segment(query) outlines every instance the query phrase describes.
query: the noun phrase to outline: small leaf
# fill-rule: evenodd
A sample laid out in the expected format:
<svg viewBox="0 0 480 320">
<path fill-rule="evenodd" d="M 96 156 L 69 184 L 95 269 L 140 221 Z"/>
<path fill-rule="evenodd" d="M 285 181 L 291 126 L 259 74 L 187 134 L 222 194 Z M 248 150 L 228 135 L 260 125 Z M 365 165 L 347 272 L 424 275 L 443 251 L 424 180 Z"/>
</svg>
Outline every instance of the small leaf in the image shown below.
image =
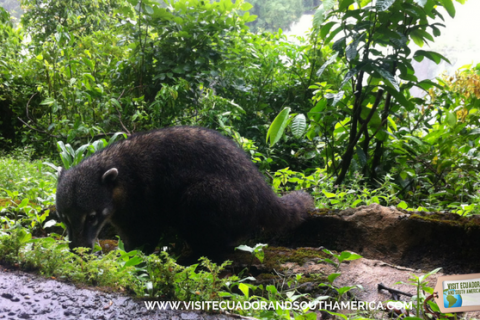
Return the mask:
<svg viewBox="0 0 480 320">
<path fill-rule="evenodd" d="M 51 227 L 55 225 L 56 225 L 57 221 L 52 219 L 52 220 L 47 221 L 44 225 L 43 227 L 44 229 L 47 228 Z"/>
<path fill-rule="evenodd" d="M 310 118 L 308 119 L 312 119 L 317 122 L 320 120 L 321 114 L 327 105 L 328 102 L 327 99 L 322 99 L 316 103 L 315 107 L 310 110 L 307 114 L 307 116 Z"/>
<path fill-rule="evenodd" d="M 363 201 L 360 199 L 358 199 L 354 201 L 351 205 L 352 208 L 356 208 L 357 205 Z"/>
<path fill-rule="evenodd" d="M 335 198 L 336 196 L 336 194 L 335 193 L 331 193 L 324 190 L 322 190 L 322 193 L 328 198 Z"/>
<path fill-rule="evenodd" d="M 353 253 L 351 253 L 350 256 L 344 259 L 346 261 L 351 261 L 363 258 L 361 255 Z"/>
<path fill-rule="evenodd" d="M 339 262 L 342 262 L 351 256 L 351 253 L 347 251 L 343 251 L 338 258 Z"/>
<path fill-rule="evenodd" d="M 408 208 L 408 204 L 406 202 L 402 201 L 396 206 L 401 209 L 405 209 Z"/>
<path fill-rule="evenodd" d="M 236 251 L 237 249 L 242 251 L 251 252 L 249 253 L 253 252 L 253 248 L 246 245 L 241 245 L 235 248 Z"/>
<path fill-rule="evenodd" d="M 266 141 L 269 142 L 268 141 L 270 137 L 270 147 L 271 147 L 277 143 L 280 139 L 281 138 L 286 127 L 288 122 L 288 116 L 290 112 L 290 108 L 286 107 L 279 113 L 270 126 L 270 127 L 267 133 Z"/>
<path fill-rule="evenodd" d="M 125 263 L 125 267 L 138 265 L 139 264 L 143 262 L 143 260 L 142 258 L 138 256 L 134 256 Z"/>
<path fill-rule="evenodd" d="M 330 314 L 331 315 L 341 318 L 345 320 L 347 320 L 348 319 L 346 315 L 339 313 L 338 313 L 324 309 L 319 310 L 322 311 L 324 311 Z"/>
<path fill-rule="evenodd" d="M 21 202 L 21 203 L 18 204 L 18 208 L 21 208 L 19 209 L 23 208 L 29 204 L 29 200 L 28 198 L 24 198 Z"/>
<path fill-rule="evenodd" d="M 333 273 L 331 274 L 327 277 L 329 282 L 332 283 L 333 283 L 335 279 L 339 277 L 342 274 L 340 273 Z"/>
<path fill-rule="evenodd" d="M 247 285 L 243 283 L 240 283 L 238 286 L 238 287 L 243 293 L 246 298 L 250 297 L 249 296 L 249 289 Z"/>
<path fill-rule="evenodd" d="M 245 2 L 241 5 L 240 9 L 241 7 L 241 10 L 246 11 L 251 10 L 249 9 L 253 8 L 253 5 L 247 2 Z"/>
<path fill-rule="evenodd" d="M 49 98 L 51 97 L 47 98 L 39 104 L 44 105 L 50 105 L 54 103 L 55 103 L 56 100 L 53 98 Z"/>
</svg>

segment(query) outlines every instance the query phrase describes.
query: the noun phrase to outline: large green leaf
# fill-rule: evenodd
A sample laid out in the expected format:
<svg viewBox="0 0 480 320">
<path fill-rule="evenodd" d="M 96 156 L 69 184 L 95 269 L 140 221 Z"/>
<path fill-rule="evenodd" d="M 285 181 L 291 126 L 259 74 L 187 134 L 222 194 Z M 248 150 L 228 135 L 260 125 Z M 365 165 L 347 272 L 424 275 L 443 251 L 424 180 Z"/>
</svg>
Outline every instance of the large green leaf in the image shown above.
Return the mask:
<svg viewBox="0 0 480 320">
<path fill-rule="evenodd" d="M 354 0 L 340 0 L 339 3 L 339 10 L 341 11 L 345 11 L 343 10 L 348 9 L 348 7 L 354 3 Z"/>
<path fill-rule="evenodd" d="M 360 162 L 361 166 L 363 167 L 365 166 L 367 162 L 367 158 L 365 153 L 361 148 L 357 146 L 356 148 L 356 152 Z"/>
<path fill-rule="evenodd" d="M 386 91 L 394 97 L 395 101 L 407 109 L 407 111 L 412 111 L 414 107 L 414 104 L 407 100 L 407 99 L 403 94 L 403 93 L 392 88 L 388 86 L 382 86 Z"/>
<path fill-rule="evenodd" d="M 321 67 L 317 72 L 317 77 L 320 77 L 322 73 L 323 73 L 327 66 L 333 63 L 336 59 L 338 55 L 338 52 L 337 52 L 327 60 Z"/>
<path fill-rule="evenodd" d="M 455 13 L 456 13 L 454 5 L 452 0 L 440 0 L 440 1 L 450 16 L 453 18 L 455 17 Z"/>
<path fill-rule="evenodd" d="M 436 52 L 430 51 L 421 50 L 417 50 L 414 55 L 413 57 L 416 61 L 421 62 L 423 59 L 423 57 L 426 57 L 431 60 L 437 64 L 438 64 L 443 60 L 451 64 L 449 60 L 447 58 L 440 54 Z"/>
<path fill-rule="evenodd" d="M 301 138 L 305 132 L 306 128 L 306 118 L 304 114 L 298 114 L 293 120 L 291 124 L 291 129 L 293 134 L 296 139 Z"/>
<path fill-rule="evenodd" d="M 47 98 L 40 103 L 42 105 L 50 105 L 56 102 L 57 101 L 53 98 L 49 97 L 50 98 Z"/>
<path fill-rule="evenodd" d="M 343 88 L 344 85 L 351 80 L 353 76 L 357 74 L 358 70 L 357 68 L 352 68 L 354 69 L 349 70 L 345 76 L 341 84 L 340 85 L 339 89 Z"/>
<path fill-rule="evenodd" d="M 419 5 L 419 6 L 424 7 L 428 0 L 415 0 L 413 1 Z"/>
<path fill-rule="evenodd" d="M 253 5 L 247 2 L 244 2 L 241 6 L 241 10 L 246 11 L 251 10 L 249 9 L 253 8 Z"/>
<path fill-rule="evenodd" d="M 347 46 L 346 51 L 346 56 L 348 60 L 352 60 L 356 58 L 358 52 L 357 49 L 359 42 L 365 37 L 365 33 L 362 33 L 361 35 L 357 37 L 354 41 Z"/>
<path fill-rule="evenodd" d="M 270 140 L 270 147 L 271 147 L 277 143 L 280 139 L 281 138 L 286 127 L 288 122 L 288 117 L 290 112 L 290 108 L 286 107 L 279 113 L 270 126 L 270 127 L 267 133 L 266 141 Z"/>
<path fill-rule="evenodd" d="M 325 17 L 329 11 L 333 8 L 335 4 L 338 0 L 324 0 L 315 13 L 313 19 L 313 26 L 316 28 L 320 27 L 321 23 L 322 25 L 325 20 Z"/>
<path fill-rule="evenodd" d="M 395 1 L 396 0 L 377 0 L 376 5 L 377 10 L 380 11 L 384 11 L 388 9 Z"/>
<path fill-rule="evenodd" d="M 329 22 L 322 26 L 320 30 L 320 37 L 321 39 L 325 39 L 326 35 L 328 34 L 331 29 L 337 22 L 333 21 L 331 22 Z"/>
<path fill-rule="evenodd" d="M 399 85 L 398 84 L 393 75 L 388 71 L 382 68 L 377 66 L 373 66 L 373 69 L 378 72 L 386 83 L 391 85 L 395 90 L 400 91 Z"/>
<path fill-rule="evenodd" d="M 449 112 L 448 112 L 446 116 L 446 120 L 449 126 L 453 128 L 456 125 L 457 121 L 456 113 L 453 111 Z"/>
<path fill-rule="evenodd" d="M 318 122 L 321 116 L 322 111 L 324 110 L 327 105 L 328 100 L 326 99 L 322 99 L 316 103 L 315 107 L 310 110 L 307 115 L 309 118 L 316 122 Z"/>
</svg>

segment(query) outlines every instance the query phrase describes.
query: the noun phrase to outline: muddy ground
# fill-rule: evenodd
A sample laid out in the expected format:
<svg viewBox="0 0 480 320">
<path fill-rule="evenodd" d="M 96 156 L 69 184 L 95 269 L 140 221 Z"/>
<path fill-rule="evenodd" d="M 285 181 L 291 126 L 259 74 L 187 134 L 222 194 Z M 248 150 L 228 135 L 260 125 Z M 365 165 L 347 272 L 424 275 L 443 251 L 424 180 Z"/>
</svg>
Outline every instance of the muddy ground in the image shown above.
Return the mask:
<svg viewBox="0 0 480 320">
<path fill-rule="evenodd" d="M 398 282 L 407 282 L 414 274 L 419 276 L 439 267 L 444 267 L 441 272 L 429 278 L 429 286 L 434 287 L 437 277 L 445 274 L 476 273 L 480 271 L 480 217 L 466 218 L 450 214 L 408 213 L 395 208 L 374 205 L 338 212 L 319 212 L 286 238 L 279 237 L 276 244 L 281 246 L 266 249 L 264 263 L 253 265 L 257 271 L 255 276 L 266 285 L 279 283 L 274 271 L 279 269 L 286 279 L 302 273 L 306 282 L 301 284 L 302 290 L 315 296 L 321 294 L 318 281 L 323 282 L 328 275 L 339 271 L 323 261 L 326 256 L 321 246 L 338 251 L 349 250 L 363 255 L 363 259 L 343 263 L 340 268 L 341 276 L 334 281 L 336 287 L 360 285 L 362 289 L 353 290 L 355 298 L 361 301 L 383 301 L 392 298 L 388 292 L 378 290 L 378 283 L 412 294 L 416 294 L 416 288 Z M 185 311 L 163 310 L 148 311 L 144 301 L 136 301 L 125 295 L 75 287 L 71 284 L 20 272 L 6 272 L 0 267 L 0 319 L 186 319 L 239 319 L 238 316 Z M 480 319 L 480 312 L 459 315 L 460 319 Z M 233 257 L 240 270 L 248 265 Z M 389 317 L 381 312 L 370 316 L 380 319 Z M 400 300 L 409 301 L 409 296 L 402 296 Z M 246 259 L 252 263 L 249 254 Z M 296 250 L 288 249 L 297 246 Z"/>
<path fill-rule="evenodd" d="M 74 285 L 50 279 L 46 279 L 27 273 L 15 271 L 6 271 L 0 265 L 0 319 L 53 319 L 57 320 L 64 319 L 97 319 L 101 320 L 114 319 L 164 319 L 187 320 L 220 320 L 239 319 L 239 317 L 234 317 L 221 314 L 209 314 L 198 312 L 164 310 L 148 311 L 143 301 L 136 301 L 129 297 L 118 294 L 106 293 L 97 290 L 76 288 Z"/>
</svg>

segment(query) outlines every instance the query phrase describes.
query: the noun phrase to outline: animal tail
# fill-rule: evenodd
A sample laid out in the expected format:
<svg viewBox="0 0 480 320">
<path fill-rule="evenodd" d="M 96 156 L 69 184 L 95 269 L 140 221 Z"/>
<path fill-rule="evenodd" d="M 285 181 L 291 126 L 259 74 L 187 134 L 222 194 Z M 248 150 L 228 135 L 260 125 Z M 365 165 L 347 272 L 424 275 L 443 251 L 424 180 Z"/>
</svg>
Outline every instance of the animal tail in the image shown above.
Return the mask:
<svg viewBox="0 0 480 320">
<path fill-rule="evenodd" d="M 280 230 L 291 229 L 297 226 L 307 218 L 310 210 L 314 209 L 314 200 L 309 194 L 299 191 L 294 191 L 280 198 L 274 195 L 273 198 L 274 203 L 270 210 L 268 210 L 269 214 L 265 216 L 261 224 L 266 230 L 275 232 Z"/>
</svg>

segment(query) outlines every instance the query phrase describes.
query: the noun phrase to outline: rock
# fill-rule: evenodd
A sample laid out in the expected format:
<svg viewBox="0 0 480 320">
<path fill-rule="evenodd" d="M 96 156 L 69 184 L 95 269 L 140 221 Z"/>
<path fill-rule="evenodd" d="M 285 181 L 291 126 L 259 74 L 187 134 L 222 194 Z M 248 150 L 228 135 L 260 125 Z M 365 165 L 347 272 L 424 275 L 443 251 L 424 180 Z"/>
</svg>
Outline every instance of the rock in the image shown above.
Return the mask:
<svg viewBox="0 0 480 320">
<path fill-rule="evenodd" d="M 412 212 L 402 211 L 392 207 L 385 207 L 375 204 L 337 212 L 331 212 L 314 215 L 306 221 L 287 238 L 277 241 L 276 245 L 295 247 L 316 247 L 323 246 L 335 251 L 351 250 L 360 254 L 365 257 L 380 260 L 397 265 L 405 266 L 417 269 L 430 270 L 442 266 L 447 274 L 452 273 L 475 273 L 480 269 L 480 216 L 466 218 L 455 214 Z"/>
</svg>

